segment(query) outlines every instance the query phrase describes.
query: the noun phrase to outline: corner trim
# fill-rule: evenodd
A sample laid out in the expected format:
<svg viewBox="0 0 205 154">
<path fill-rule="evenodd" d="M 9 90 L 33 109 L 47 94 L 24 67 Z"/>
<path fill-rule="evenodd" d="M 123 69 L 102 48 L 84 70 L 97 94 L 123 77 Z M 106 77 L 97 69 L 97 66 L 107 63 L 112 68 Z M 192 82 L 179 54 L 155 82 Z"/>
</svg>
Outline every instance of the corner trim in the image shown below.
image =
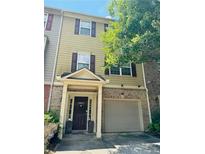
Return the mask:
<svg viewBox="0 0 205 154">
<path fill-rule="evenodd" d="M 146 97 L 148 106 L 149 118 L 150 123 L 152 123 L 152 120 L 150 108 L 150 104 L 148 94 L 148 90 L 146 86 L 146 83 L 144 69 L 144 65 L 142 62 L 142 70 L 143 76 L 144 86 L 146 89 Z"/>
</svg>

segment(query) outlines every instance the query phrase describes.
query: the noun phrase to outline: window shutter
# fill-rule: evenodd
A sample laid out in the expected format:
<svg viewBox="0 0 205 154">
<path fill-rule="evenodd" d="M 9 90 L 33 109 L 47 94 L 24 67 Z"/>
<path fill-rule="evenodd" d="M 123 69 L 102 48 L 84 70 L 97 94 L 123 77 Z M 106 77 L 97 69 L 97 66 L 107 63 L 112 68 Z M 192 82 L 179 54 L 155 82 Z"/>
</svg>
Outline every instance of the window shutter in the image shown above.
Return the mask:
<svg viewBox="0 0 205 154">
<path fill-rule="evenodd" d="M 80 19 L 75 19 L 75 27 L 74 34 L 79 35 L 80 21 Z"/>
<path fill-rule="evenodd" d="M 105 73 L 104 71 L 105 75 L 109 75 L 109 69 L 107 68 L 105 68 Z M 106 65 L 106 61 L 105 64 L 103 65 Z"/>
<path fill-rule="evenodd" d="M 133 77 L 137 77 L 136 66 L 136 64 L 135 63 L 131 63 L 132 71 L 132 75 Z"/>
<path fill-rule="evenodd" d="M 109 75 L 109 69 L 107 67 L 105 70 L 105 75 Z"/>
<path fill-rule="evenodd" d="M 71 72 L 75 72 L 77 69 L 77 53 L 72 53 L 72 61 L 71 68 Z"/>
<path fill-rule="evenodd" d="M 49 30 L 50 32 L 51 29 L 53 17 L 53 14 L 49 14 L 48 17 L 47 21 L 46 30 Z"/>
<path fill-rule="evenodd" d="M 91 70 L 94 74 L 95 72 L 95 55 L 91 55 L 91 56 L 90 60 L 91 58 L 90 65 L 90 72 Z"/>
<path fill-rule="evenodd" d="M 96 22 L 92 21 L 92 26 L 91 35 L 92 37 L 96 37 Z"/>
<path fill-rule="evenodd" d="M 108 24 L 104 24 L 104 32 L 106 32 L 108 27 Z"/>
</svg>

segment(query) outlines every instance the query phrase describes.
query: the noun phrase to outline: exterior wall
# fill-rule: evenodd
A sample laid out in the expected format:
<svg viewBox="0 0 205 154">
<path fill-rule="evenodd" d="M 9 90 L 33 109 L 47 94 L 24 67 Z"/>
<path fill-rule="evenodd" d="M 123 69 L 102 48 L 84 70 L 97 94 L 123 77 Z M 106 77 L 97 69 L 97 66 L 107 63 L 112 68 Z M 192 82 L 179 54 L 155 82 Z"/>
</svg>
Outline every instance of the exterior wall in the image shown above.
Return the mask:
<svg viewBox="0 0 205 154">
<path fill-rule="evenodd" d="M 44 54 L 44 81 L 49 82 L 51 82 L 52 78 L 53 69 L 54 69 L 55 60 L 57 45 L 59 36 L 60 24 L 62 16 L 60 14 L 60 10 L 51 9 L 49 8 L 45 8 L 44 12 L 47 13 L 54 14 L 52 22 L 51 30 L 49 31 L 46 30 L 44 31 L 44 35 L 48 37 L 48 40 Z"/>
<path fill-rule="evenodd" d="M 59 49 L 58 64 L 56 70 L 56 74 L 61 74 L 64 72 L 71 72 L 71 68 L 72 54 L 74 52 L 89 52 L 95 55 L 96 55 L 96 74 L 102 74 L 101 68 L 104 64 L 104 61 L 101 60 L 105 57 L 102 51 L 103 46 L 99 38 L 99 34 L 104 31 L 104 23 L 96 23 L 96 37 L 87 36 L 81 35 L 74 35 L 75 18 L 73 18 L 65 16 L 63 21 L 62 32 Z M 85 17 L 83 18 L 80 19 L 89 19 Z M 91 19 L 91 20 L 96 21 L 95 19 Z M 75 17 L 78 18 L 78 16 Z"/>
<path fill-rule="evenodd" d="M 124 86 L 136 86 L 140 85 L 143 86 L 143 83 L 142 68 L 140 64 L 137 65 L 137 77 L 133 77 L 129 76 L 104 75 L 104 71 L 102 68 L 104 65 L 104 53 L 102 49 L 103 47 L 102 41 L 100 39 L 100 33 L 104 32 L 104 23 L 109 23 L 109 19 L 103 19 L 90 16 L 83 15 L 72 13 L 65 12 L 64 15 L 63 23 L 62 28 L 62 32 L 59 47 L 59 52 L 56 69 L 56 75 L 60 75 L 64 72 L 71 72 L 71 68 L 72 54 L 74 52 L 88 52 L 94 55 L 96 59 L 95 64 L 95 68 L 96 72 L 95 73 L 104 77 L 105 78 L 110 80 L 109 86 L 110 85 L 119 85 L 124 84 Z M 96 23 L 96 37 L 87 36 L 83 35 L 74 35 L 75 19 L 75 18 L 79 18 L 81 19 L 95 21 Z"/>
<path fill-rule="evenodd" d="M 146 98 L 146 90 L 144 89 L 130 89 L 120 88 L 122 89 L 116 88 L 103 88 L 103 99 L 108 98 L 112 99 L 116 99 L 123 100 L 121 97 L 121 93 L 124 93 L 124 99 L 126 102 L 126 99 L 139 99 L 141 102 L 141 104 L 143 116 L 144 129 L 146 129 L 148 127 L 149 123 L 149 117 L 148 106 Z M 102 124 L 104 124 L 104 121 L 102 121 Z M 104 115 L 104 110 L 103 113 Z"/>
<path fill-rule="evenodd" d="M 50 110 L 54 112 L 58 115 L 60 116 L 60 112 L 61 104 L 62 96 L 63 86 L 53 86 L 52 94 L 51 97 Z"/>
<path fill-rule="evenodd" d="M 50 85 L 44 85 L 44 112 L 48 111 L 47 110 L 48 104 L 49 95 L 50 89 Z"/>
<path fill-rule="evenodd" d="M 159 110 L 159 100 L 158 102 L 157 98 L 160 94 L 160 77 L 159 64 L 158 64 L 155 62 L 149 62 L 144 64 L 145 77 L 146 81 L 146 85 L 148 90 L 150 105 L 151 113 L 154 114 L 154 110 L 155 112 L 158 108 Z"/>
</svg>

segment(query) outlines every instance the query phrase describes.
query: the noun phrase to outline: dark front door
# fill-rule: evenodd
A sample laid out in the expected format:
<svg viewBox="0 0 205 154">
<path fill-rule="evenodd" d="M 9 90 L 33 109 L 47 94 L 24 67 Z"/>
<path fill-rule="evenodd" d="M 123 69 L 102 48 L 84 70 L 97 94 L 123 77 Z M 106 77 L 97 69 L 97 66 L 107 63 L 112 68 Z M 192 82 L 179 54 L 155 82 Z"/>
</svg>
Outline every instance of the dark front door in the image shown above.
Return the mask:
<svg viewBox="0 0 205 154">
<path fill-rule="evenodd" d="M 73 125 L 72 129 L 75 130 L 86 130 L 87 120 L 87 111 L 88 101 L 88 97 L 75 97 L 74 108 L 73 121 Z"/>
</svg>

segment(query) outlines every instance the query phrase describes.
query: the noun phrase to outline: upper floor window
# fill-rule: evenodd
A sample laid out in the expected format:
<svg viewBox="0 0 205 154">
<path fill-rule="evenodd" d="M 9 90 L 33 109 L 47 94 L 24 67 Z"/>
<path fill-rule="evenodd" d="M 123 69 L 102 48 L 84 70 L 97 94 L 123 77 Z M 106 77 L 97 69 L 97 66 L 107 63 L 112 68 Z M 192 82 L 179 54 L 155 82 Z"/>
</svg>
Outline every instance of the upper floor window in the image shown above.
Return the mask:
<svg viewBox="0 0 205 154">
<path fill-rule="evenodd" d="M 80 34 L 83 35 L 91 35 L 91 22 L 87 21 L 80 21 Z"/>
<path fill-rule="evenodd" d="M 132 70 L 131 69 L 131 64 L 129 63 L 130 64 L 126 64 L 121 67 L 121 71 L 122 75 L 131 75 Z"/>
<path fill-rule="evenodd" d="M 108 28 L 108 24 L 104 24 L 104 32 L 106 32 Z"/>
<path fill-rule="evenodd" d="M 44 30 L 46 28 L 48 17 L 48 13 L 44 13 Z"/>
<path fill-rule="evenodd" d="M 124 66 L 118 67 L 115 65 L 110 68 L 110 73 L 108 74 L 117 75 L 132 75 L 132 70 L 131 63 L 126 64 L 122 65 Z"/>
<path fill-rule="evenodd" d="M 77 69 L 85 68 L 90 69 L 90 55 L 85 53 L 78 53 L 77 64 Z"/>
<path fill-rule="evenodd" d="M 110 69 L 110 74 L 119 75 L 120 75 L 120 68 L 116 66 L 112 66 Z"/>
</svg>

